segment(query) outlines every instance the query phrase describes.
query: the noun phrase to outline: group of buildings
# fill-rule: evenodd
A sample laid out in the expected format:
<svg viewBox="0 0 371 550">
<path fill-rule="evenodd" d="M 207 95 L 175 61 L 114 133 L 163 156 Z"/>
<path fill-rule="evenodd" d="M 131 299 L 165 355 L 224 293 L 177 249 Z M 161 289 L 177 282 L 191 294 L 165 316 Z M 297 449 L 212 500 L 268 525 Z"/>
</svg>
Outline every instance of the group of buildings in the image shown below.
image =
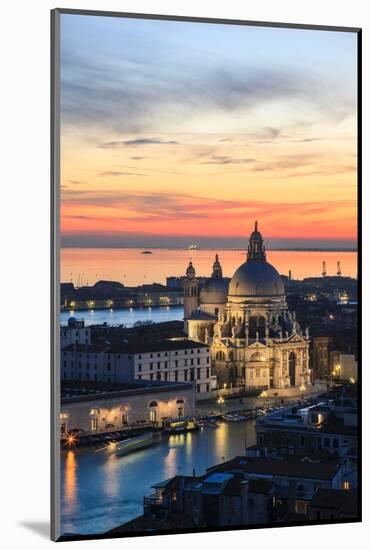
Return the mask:
<svg viewBox="0 0 371 550">
<path fill-rule="evenodd" d="M 126 287 L 121 282 L 102 280 L 91 286 L 81 286 L 76 288 L 72 282 L 66 283 L 61 283 L 61 311 L 76 311 L 102 309 L 114 309 L 144 307 L 175 306 L 183 305 L 183 291 L 181 287 L 167 286 L 158 283 L 146 284 L 135 287 Z"/>
<path fill-rule="evenodd" d="M 316 403 L 302 408 L 294 406 L 260 418 L 256 421 L 256 445 L 247 448 L 245 454 L 211 467 L 202 475 L 178 475 L 153 485 L 153 493 L 143 498 L 143 515 L 111 531 L 119 534 L 139 530 L 206 529 L 282 523 L 358 519 L 358 464 L 357 389 L 355 385 L 342 386 L 319 398 Z"/>
<path fill-rule="evenodd" d="M 210 278 L 198 278 L 191 261 L 182 282 L 182 300 L 184 304 L 184 322 L 161 323 L 133 328 L 115 327 L 107 325 L 85 326 L 84 321 L 70 318 L 67 325 L 61 327 L 61 373 L 62 385 L 75 383 L 74 409 L 79 398 L 84 404 L 84 420 L 70 411 L 70 402 L 62 401 L 61 424 L 68 416 L 70 427 L 78 429 L 90 422 L 90 410 L 103 410 L 98 426 L 102 429 L 104 425 L 122 427 L 122 415 L 114 414 L 115 422 L 107 421 L 106 408 L 101 406 L 102 394 L 86 391 L 87 386 L 105 387 L 105 393 L 112 409 L 128 406 L 115 391 L 115 386 L 136 386 L 135 392 L 140 392 L 141 382 L 146 383 L 146 396 L 150 387 L 157 389 L 161 384 L 170 392 L 179 392 L 184 384 L 184 392 L 193 389 L 193 402 L 180 395 L 188 404 L 183 413 L 190 414 L 198 400 L 215 398 L 217 389 L 233 392 L 261 391 L 270 388 L 281 390 L 306 387 L 316 375 L 322 377 L 328 368 L 331 355 L 333 363 L 332 378 L 357 379 L 355 355 L 331 351 L 330 336 L 316 336 L 312 340 L 305 316 L 300 313 L 300 320 L 292 304 L 296 303 L 287 294 L 283 280 L 274 267 L 267 262 L 263 238 L 256 224 L 250 237 L 246 260 L 236 271 L 231 279 L 223 277 L 222 266 L 217 254 Z M 102 281 L 94 286 L 102 299 L 108 299 L 114 284 L 118 294 L 125 294 L 126 290 L 120 283 L 106 283 Z M 147 409 L 135 412 L 132 407 L 127 423 L 147 422 L 154 415 Z M 161 397 L 151 399 L 158 403 L 169 401 L 162 390 Z M 81 389 L 79 396 L 76 390 L 79 385 Z M 110 394 L 115 393 L 113 404 Z M 160 414 L 157 419 L 169 416 Z"/>
</svg>

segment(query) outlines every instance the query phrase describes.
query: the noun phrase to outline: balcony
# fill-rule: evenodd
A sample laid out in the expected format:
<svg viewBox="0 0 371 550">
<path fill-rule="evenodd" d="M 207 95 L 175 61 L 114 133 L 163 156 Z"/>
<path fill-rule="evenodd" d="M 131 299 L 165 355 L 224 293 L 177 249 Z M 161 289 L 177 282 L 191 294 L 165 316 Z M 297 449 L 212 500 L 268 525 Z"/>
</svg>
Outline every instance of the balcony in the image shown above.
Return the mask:
<svg viewBox="0 0 371 550">
<path fill-rule="evenodd" d="M 144 511 L 155 508 L 166 508 L 166 503 L 162 496 L 158 494 L 154 493 L 151 494 L 147 496 L 144 496 L 143 501 Z"/>
</svg>

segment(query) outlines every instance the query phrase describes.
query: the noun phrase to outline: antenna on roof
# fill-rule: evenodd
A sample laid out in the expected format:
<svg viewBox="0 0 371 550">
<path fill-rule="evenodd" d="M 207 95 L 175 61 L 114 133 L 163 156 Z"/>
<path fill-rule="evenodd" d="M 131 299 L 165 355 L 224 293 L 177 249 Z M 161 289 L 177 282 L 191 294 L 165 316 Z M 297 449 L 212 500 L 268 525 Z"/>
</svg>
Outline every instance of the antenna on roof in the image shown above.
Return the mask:
<svg viewBox="0 0 371 550">
<path fill-rule="evenodd" d="M 326 272 L 326 263 L 324 260 L 322 263 L 323 268 L 322 266 L 322 276 L 325 277 L 326 277 L 327 273 Z"/>
<path fill-rule="evenodd" d="M 341 268 L 340 261 L 337 261 L 337 276 L 341 276 Z"/>
</svg>

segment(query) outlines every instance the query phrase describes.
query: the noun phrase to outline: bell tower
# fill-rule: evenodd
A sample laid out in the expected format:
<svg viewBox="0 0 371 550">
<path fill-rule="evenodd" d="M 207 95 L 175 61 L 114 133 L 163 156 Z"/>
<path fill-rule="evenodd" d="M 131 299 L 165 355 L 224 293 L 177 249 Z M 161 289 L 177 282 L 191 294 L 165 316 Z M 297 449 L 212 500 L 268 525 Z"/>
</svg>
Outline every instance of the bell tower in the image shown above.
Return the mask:
<svg viewBox="0 0 371 550">
<path fill-rule="evenodd" d="M 218 254 L 216 254 L 214 263 L 213 264 L 213 269 L 211 277 L 214 279 L 219 279 L 223 277 L 222 268 L 220 263 Z"/>
<path fill-rule="evenodd" d="M 184 319 L 187 320 L 190 316 L 197 311 L 198 305 L 198 281 L 196 277 L 195 269 L 191 261 L 190 261 L 186 271 L 186 277 L 183 282 L 184 296 Z"/>
</svg>

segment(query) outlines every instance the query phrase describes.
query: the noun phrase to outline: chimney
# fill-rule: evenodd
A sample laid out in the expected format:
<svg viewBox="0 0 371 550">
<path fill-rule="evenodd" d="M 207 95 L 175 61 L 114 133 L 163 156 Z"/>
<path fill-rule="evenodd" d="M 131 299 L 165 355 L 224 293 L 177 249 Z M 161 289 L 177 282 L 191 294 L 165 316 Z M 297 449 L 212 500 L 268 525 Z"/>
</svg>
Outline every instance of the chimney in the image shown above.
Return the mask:
<svg viewBox="0 0 371 550">
<path fill-rule="evenodd" d="M 326 277 L 327 273 L 326 272 L 326 263 L 324 260 L 322 263 L 323 268 L 322 275 L 324 277 Z"/>
<path fill-rule="evenodd" d="M 337 261 L 337 276 L 341 276 L 341 268 L 340 261 Z"/>
<path fill-rule="evenodd" d="M 288 277 L 291 282 L 292 279 L 292 273 L 290 269 L 289 272 L 289 276 Z"/>
</svg>

